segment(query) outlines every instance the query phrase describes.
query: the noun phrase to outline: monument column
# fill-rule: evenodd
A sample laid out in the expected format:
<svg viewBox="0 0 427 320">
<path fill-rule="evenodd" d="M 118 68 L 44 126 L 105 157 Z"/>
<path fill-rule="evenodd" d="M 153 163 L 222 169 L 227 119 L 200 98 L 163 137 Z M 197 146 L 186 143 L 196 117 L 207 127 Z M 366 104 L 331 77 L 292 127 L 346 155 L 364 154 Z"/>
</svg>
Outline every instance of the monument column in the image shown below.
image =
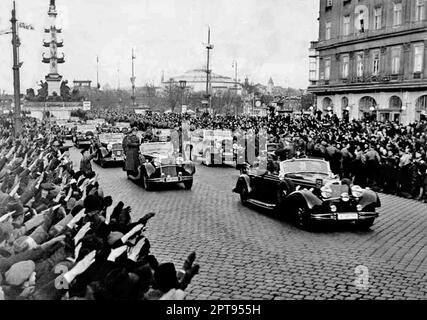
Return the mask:
<svg viewBox="0 0 427 320">
<path fill-rule="evenodd" d="M 58 57 L 58 48 L 63 47 L 63 42 L 58 40 L 58 34 L 62 33 L 61 29 L 56 27 L 56 21 L 57 13 L 56 9 L 55 0 L 51 0 L 48 13 L 50 23 L 49 27 L 45 29 L 45 33 L 48 35 L 47 40 L 44 41 L 43 46 L 50 49 L 49 50 L 47 58 L 44 53 L 42 63 L 49 64 L 49 74 L 45 78 L 48 85 L 48 96 L 52 96 L 55 91 L 58 96 L 60 95 L 60 91 L 62 76 L 58 72 L 58 64 L 61 64 L 65 62 L 64 58 L 64 54 L 62 54 L 62 57 Z"/>
</svg>

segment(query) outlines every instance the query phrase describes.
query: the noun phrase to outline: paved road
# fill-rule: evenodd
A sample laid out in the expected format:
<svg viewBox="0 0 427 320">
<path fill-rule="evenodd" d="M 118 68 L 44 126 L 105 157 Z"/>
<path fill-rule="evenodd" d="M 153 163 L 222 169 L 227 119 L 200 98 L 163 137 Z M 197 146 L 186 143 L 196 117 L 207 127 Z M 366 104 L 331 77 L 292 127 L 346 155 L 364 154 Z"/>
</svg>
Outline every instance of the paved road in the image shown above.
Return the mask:
<svg viewBox="0 0 427 320">
<path fill-rule="evenodd" d="M 152 251 L 161 262 L 172 262 L 180 266 L 191 251 L 196 251 L 201 270 L 187 290 L 190 299 L 427 299 L 427 205 L 414 201 L 381 194 L 382 205 L 379 217 L 370 231 L 359 231 L 351 227 L 329 228 L 310 233 L 298 229 L 287 222 L 281 221 L 270 215 L 241 206 L 239 196 L 231 192 L 239 173 L 233 168 L 221 167 L 210 168 L 198 166 L 192 191 L 174 187 L 163 191 L 147 192 L 127 178 L 121 168 L 102 169 L 94 163 L 94 170 L 98 172 L 106 195 L 111 195 L 116 202 L 120 200 L 133 208 L 133 215 L 135 219 L 152 210 L 158 214 L 149 222 L 147 235 L 152 245 Z M 355 268 L 360 265 L 366 267 L 368 272 L 362 281 L 357 281 Z M 80 156 L 72 149 L 72 156 L 76 163 Z M 363 285 L 355 286 L 355 281 Z"/>
</svg>

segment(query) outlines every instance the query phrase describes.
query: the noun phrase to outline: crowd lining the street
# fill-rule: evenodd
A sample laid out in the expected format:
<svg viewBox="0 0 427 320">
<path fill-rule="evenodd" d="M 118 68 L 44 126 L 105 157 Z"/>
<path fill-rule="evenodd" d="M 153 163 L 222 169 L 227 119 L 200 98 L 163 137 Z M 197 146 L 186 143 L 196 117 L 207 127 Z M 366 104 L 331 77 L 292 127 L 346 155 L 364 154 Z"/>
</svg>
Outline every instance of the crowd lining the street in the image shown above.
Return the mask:
<svg viewBox="0 0 427 320">
<path fill-rule="evenodd" d="M 148 221 L 156 214 L 149 212 L 142 216 L 143 212 L 135 212 L 140 219 L 132 221 L 132 209 L 120 200 L 114 207 L 112 196 L 105 195 L 97 175 L 91 170 L 79 170 L 73 166 L 68 149 L 48 123 L 41 123 L 32 118 L 23 118 L 23 130 L 19 137 L 14 137 L 11 119 L 5 116 L 0 119 L 0 300 L 57 300 L 61 299 L 106 300 L 181 300 L 185 298 L 185 290 L 200 268 L 194 262 L 196 257 L 194 252 L 187 257 L 182 266 L 177 267 L 172 263 L 161 263 L 150 252 L 150 243 L 145 234 Z"/>
<path fill-rule="evenodd" d="M 281 160 L 297 157 L 309 156 L 323 158 L 329 161 L 333 172 L 343 178 L 349 178 L 356 184 L 374 189 L 382 192 L 420 200 L 427 202 L 427 121 L 423 120 L 406 125 L 399 124 L 394 122 L 380 122 L 373 120 L 359 120 L 339 119 L 335 114 L 319 115 L 305 115 L 298 117 L 292 117 L 288 115 L 271 115 L 264 117 L 258 117 L 243 115 L 214 115 L 162 114 L 154 113 L 142 115 L 133 113 L 133 111 L 109 111 L 104 110 L 91 112 L 90 116 L 105 119 L 110 123 L 121 121 L 129 122 L 143 132 L 153 128 L 160 128 L 179 129 L 184 121 L 190 124 L 190 130 L 201 129 L 220 129 L 236 131 L 240 130 L 257 132 L 261 129 L 267 130 L 269 143 L 278 143 L 277 157 Z"/>
</svg>

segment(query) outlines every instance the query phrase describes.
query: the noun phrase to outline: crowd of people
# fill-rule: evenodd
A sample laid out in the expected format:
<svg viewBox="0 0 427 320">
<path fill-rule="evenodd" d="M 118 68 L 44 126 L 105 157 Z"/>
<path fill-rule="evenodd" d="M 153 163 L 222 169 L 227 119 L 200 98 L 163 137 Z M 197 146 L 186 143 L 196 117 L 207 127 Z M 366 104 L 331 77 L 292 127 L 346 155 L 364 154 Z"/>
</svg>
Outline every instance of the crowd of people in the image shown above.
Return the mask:
<svg viewBox="0 0 427 320">
<path fill-rule="evenodd" d="M 150 243 L 145 234 L 148 221 L 156 215 L 150 212 L 132 212 L 132 208 L 120 201 L 114 207 L 112 196 L 105 195 L 97 175 L 89 167 L 75 168 L 69 154 L 68 147 L 64 146 L 53 128 L 32 118 L 24 118 L 22 132 L 18 137 L 13 132 L 12 120 L 7 117 L 0 117 L 0 300 L 68 300 L 181 300 L 185 298 L 185 290 L 199 270 L 199 265 L 195 263 L 196 254 L 192 252 L 178 269 L 172 262 L 160 263 L 150 251 Z M 132 221 L 132 215 L 143 216 L 136 221 Z"/>
<path fill-rule="evenodd" d="M 104 118 L 111 123 L 118 121 L 127 121 L 140 130 L 145 132 L 151 128 L 160 128 L 179 129 L 184 121 L 190 124 L 190 129 L 225 129 L 235 131 L 240 130 L 257 132 L 261 129 L 267 130 L 269 142 L 278 144 L 277 157 L 283 160 L 294 157 L 308 156 L 324 158 L 329 161 L 333 172 L 343 178 L 349 178 L 356 184 L 383 192 L 427 202 L 427 121 L 423 120 L 406 125 L 393 122 L 379 122 L 372 119 L 366 120 L 359 120 L 339 119 L 335 114 L 319 115 L 303 115 L 299 117 L 292 117 L 288 115 L 249 116 L 245 115 L 217 115 L 205 114 L 201 115 L 152 113 L 143 115 L 136 114 L 132 111 L 119 111 L 99 110 L 93 111 L 90 116 Z"/>
</svg>

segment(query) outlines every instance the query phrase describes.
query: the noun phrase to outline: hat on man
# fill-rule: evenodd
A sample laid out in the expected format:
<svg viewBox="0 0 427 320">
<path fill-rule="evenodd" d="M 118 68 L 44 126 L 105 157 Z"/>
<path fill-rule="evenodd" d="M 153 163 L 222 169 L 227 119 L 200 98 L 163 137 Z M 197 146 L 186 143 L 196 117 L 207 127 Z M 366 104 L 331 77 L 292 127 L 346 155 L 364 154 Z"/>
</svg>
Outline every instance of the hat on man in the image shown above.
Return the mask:
<svg viewBox="0 0 427 320">
<path fill-rule="evenodd" d="M 86 212 L 90 212 L 102 209 L 102 201 L 98 196 L 92 195 L 88 195 L 84 200 L 83 204 L 86 209 Z"/>
<path fill-rule="evenodd" d="M 27 261 L 23 261 L 16 263 L 13 265 L 11 267 L 5 274 L 5 281 L 10 285 L 14 286 L 18 286 L 22 285 L 25 281 L 27 281 L 35 270 L 35 264 L 33 261 L 29 260 Z"/>
<path fill-rule="evenodd" d="M 15 254 L 18 254 L 24 252 L 33 248 L 37 246 L 37 243 L 35 243 L 34 239 L 28 236 L 22 236 L 15 240 L 13 244 L 13 250 Z"/>
<path fill-rule="evenodd" d="M 174 264 L 172 263 L 164 263 L 160 265 L 159 266 L 155 272 L 154 277 L 157 284 L 160 290 L 164 292 L 168 292 L 169 290 L 174 288 L 178 288 L 178 282 L 176 274 L 176 270 Z"/>
</svg>

